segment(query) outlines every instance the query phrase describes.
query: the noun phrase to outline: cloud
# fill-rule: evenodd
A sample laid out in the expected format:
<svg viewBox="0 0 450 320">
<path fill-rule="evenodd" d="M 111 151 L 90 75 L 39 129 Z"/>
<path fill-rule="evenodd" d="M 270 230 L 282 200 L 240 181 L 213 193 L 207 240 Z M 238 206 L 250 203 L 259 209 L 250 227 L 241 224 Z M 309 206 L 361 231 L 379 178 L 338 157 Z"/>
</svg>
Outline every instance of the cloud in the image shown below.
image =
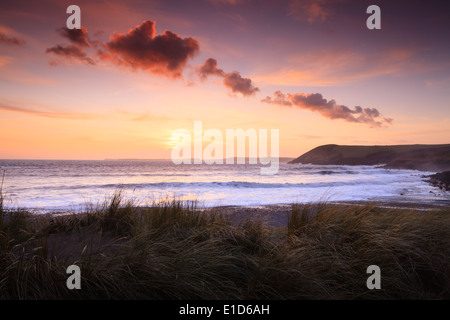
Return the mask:
<svg viewBox="0 0 450 320">
<path fill-rule="evenodd" d="M 274 92 L 274 98 L 272 98 L 268 96 L 265 98 L 260 101 L 267 103 L 270 103 L 287 106 L 292 106 L 292 102 L 286 100 L 286 96 L 279 90 Z"/>
<path fill-rule="evenodd" d="M 251 79 L 242 77 L 239 72 L 235 71 L 226 74 L 223 81 L 224 85 L 232 90 L 232 92 L 239 92 L 246 96 L 254 95 L 255 93 L 259 91 L 259 88 L 253 86 Z"/>
<path fill-rule="evenodd" d="M 205 61 L 205 62 L 202 66 L 198 68 L 198 73 L 202 80 L 205 80 L 208 76 L 213 75 L 224 77 L 227 74 L 221 69 L 217 68 L 218 64 L 216 59 L 210 58 Z"/>
<path fill-rule="evenodd" d="M 117 66 L 125 66 L 135 70 L 140 69 L 153 74 L 162 75 L 171 78 L 180 78 L 188 60 L 199 52 L 199 45 L 198 41 L 192 38 L 182 38 L 176 34 L 167 30 L 162 34 L 156 36 L 155 26 L 155 22 L 151 21 L 144 21 L 143 23 L 130 30 L 127 34 L 115 33 L 110 37 L 110 41 L 106 42 L 93 41 L 89 38 L 87 29 L 83 27 L 80 29 L 71 29 L 63 28 L 56 30 L 59 34 L 70 41 L 71 45 L 66 46 L 58 45 L 47 49 L 46 52 L 55 54 L 68 59 L 74 59 L 91 64 L 96 64 L 96 60 L 111 62 Z M 96 51 L 95 57 L 89 57 L 84 49 L 91 48 Z M 53 66 L 58 64 L 55 60 L 49 63 Z"/>
<path fill-rule="evenodd" d="M 309 23 L 317 23 L 326 21 L 333 13 L 333 5 L 340 2 L 346 2 L 346 0 L 290 0 L 289 6 L 289 10 L 288 15 L 291 15 L 300 20 L 305 20 Z"/>
<path fill-rule="evenodd" d="M 0 44 L 3 44 L 15 46 L 20 46 L 25 44 L 25 41 L 20 39 L 16 37 L 9 36 L 1 32 L 0 33 Z"/>
<path fill-rule="evenodd" d="M 65 46 L 59 44 L 50 48 L 47 48 L 45 52 L 54 54 L 63 59 L 68 60 L 74 60 L 92 65 L 96 64 L 95 60 L 89 56 L 85 51 L 85 48 L 91 47 L 91 41 L 88 36 L 88 32 L 86 28 L 82 27 L 79 29 L 69 29 L 65 27 L 56 30 L 60 35 L 69 40 L 72 44 Z M 51 66 L 56 66 L 59 64 L 58 61 L 53 60 L 49 62 Z"/>
<path fill-rule="evenodd" d="M 104 50 L 97 53 L 101 60 L 110 61 L 117 65 L 129 67 L 134 70 L 140 69 L 153 74 L 161 75 L 173 78 L 180 78 L 184 67 L 189 59 L 199 52 L 199 42 L 191 37 L 187 38 L 182 38 L 176 34 L 167 30 L 162 34 L 156 36 L 155 26 L 155 22 L 151 21 L 145 21 L 134 29 L 130 29 L 127 34 L 115 33 L 110 37 L 110 41 L 102 45 Z"/>
<path fill-rule="evenodd" d="M 88 31 L 84 26 L 80 30 L 63 28 L 57 30 L 60 35 L 69 40 L 71 44 L 66 46 L 58 45 L 46 49 L 46 53 L 50 53 L 69 60 L 75 60 L 94 65 L 99 61 L 110 62 L 116 66 L 125 67 L 135 70 L 141 70 L 154 74 L 176 79 L 181 77 L 188 60 L 194 57 L 199 51 L 199 42 L 192 37 L 184 38 L 166 29 L 163 34 L 156 35 L 155 22 L 151 21 L 144 21 L 141 25 L 129 30 L 127 34 L 115 33 L 110 37 L 110 41 L 101 43 L 89 40 Z M 260 90 L 255 86 L 250 78 L 242 77 L 238 71 L 226 72 L 218 67 L 217 59 L 210 58 L 201 66 L 197 68 L 197 72 L 203 81 L 210 76 L 217 76 L 223 78 L 223 85 L 235 93 L 240 93 L 245 96 L 251 96 Z M 96 50 L 95 59 L 89 56 L 85 50 L 89 48 Z M 52 60 L 49 65 L 58 66 L 58 61 Z"/>
<path fill-rule="evenodd" d="M 46 49 L 46 53 L 52 53 L 61 57 L 68 59 L 78 60 L 93 65 L 97 64 L 96 63 L 92 58 L 88 57 L 87 53 L 81 48 L 77 46 L 73 45 L 66 46 L 56 45 L 56 46 Z M 56 61 L 51 61 L 51 65 L 57 65 Z"/>
<path fill-rule="evenodd" d="M 47 111 L 37 110 L 29 108 L 19 107 L 7 105 L 0 103 L 0 110 L 12 112 L 24 113 L 27 114 L 37 116 L 49 118 L 65 119 L 74 120 L 87 120 L 96 119 L 100 118 L 100 115 L 69 112 L 53 111 Z"/>
<path fill-rule="evenodd" d="M 88 32 L 86 28 L 82 27 L 80 28 L 82 29 L 69 29 L 65 27 L 62 28 L 57 30 L 60 34 L 61 35 L 69 40 L 75 45 L 81 47 L 88 47 L 92 44 L 88 36 Z"/>
<path fill-rule="evenodd" d="M 324 99 L 321 93 L 313 93 L 309 94 L 299 93 L 291 94 L 289 93 L 285 94 L 280 91 L 276 91 L 274 94 L 274 99 L 268 96 L 262 100 L 262 102 L 288 106 L 295 106 L 302 109 L 305 109 L 320 113 L 323 116 L 329 119 L 344 119 L 345 121 L 357 123 L 363 123 L 367 124 L 371 127 L 379 127 L 392 124 L 393 119 L 384 117 L 382 117 L 379 111 L 375 108 L 363 108 L 359 106 L 356 106 L 352 109 L 344 105 L 338 105 L 334 99 L 330 100 Z"/>
<path fill-rule="evenodd" d="M 240 93 L 245 96 L 250 96 L 254 94 L 260 90 L 252 84 L 252 80 L 248 78 L 243 78 L 238 71 L 235 71 L 228 73 L 218 68 L 218 64 L 216 59 L 210 58 L 205 61 L 203 65 L 197 68 L 197 71 L 201 79 L 204 80 L 209 76 L 218 76 L 223 78 L 223 82 L 224 86 L 230 89 L 234 93 Z"/>
</svg>

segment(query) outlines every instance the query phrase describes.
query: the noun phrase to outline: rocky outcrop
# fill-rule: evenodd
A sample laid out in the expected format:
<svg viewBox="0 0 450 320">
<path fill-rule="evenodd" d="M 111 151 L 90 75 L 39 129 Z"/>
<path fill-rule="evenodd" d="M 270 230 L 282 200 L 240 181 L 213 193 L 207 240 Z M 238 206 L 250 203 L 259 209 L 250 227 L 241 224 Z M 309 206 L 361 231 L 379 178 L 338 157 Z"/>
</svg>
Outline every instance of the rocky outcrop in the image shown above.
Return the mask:
<svg viewBox="0 0 450 320">
<path fill-rule="evenodd" d="M 444 171 L 446 172 L 437 173 L 430 176 L 428 182 L 432 185 L 441 189 L 445 191 L 450 191 L 450 171 Z"/>
</svg>

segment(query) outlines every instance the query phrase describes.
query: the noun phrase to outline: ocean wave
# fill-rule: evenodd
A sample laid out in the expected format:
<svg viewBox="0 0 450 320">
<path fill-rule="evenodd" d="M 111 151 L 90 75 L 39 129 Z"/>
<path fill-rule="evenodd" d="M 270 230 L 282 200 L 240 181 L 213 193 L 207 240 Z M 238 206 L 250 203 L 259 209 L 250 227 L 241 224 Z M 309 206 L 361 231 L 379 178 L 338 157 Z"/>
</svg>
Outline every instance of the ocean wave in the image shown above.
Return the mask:
<svg viewBox="0 0 450 320">
<path fill-rule="evenodd" d="M 333 188 L 343 186 L 347 186 L 364 185 L 368 186 L 385 185 L 384 181 L 369 180 L 365 181 L 357 180 L 359 181 L 344 181 L 322 182 L 309 182 L 287 183 L 268 183 L 260 182 L 238 181 L 226 181 L 222 182 L 218 181 L 212 182 L 168 182 L 146 183 L 118 183 L 82 185 L 77 185 L 65 186 L 61 185 L 57 186 L 44 186 L 19 189 L 15 189 L 14 192 L 19 193 L 24 190 L 38 189 L 47 191 L 52 190 L 73 190 L 100 189 L 141 189 L 162 189 L 177 190 L 181 189 L 190 190 L 195 189 L 208 190 L 224 188 L 241 188 L 246 189 L 271 188 L 275 189 L 284 188 Z"/>
</svg>

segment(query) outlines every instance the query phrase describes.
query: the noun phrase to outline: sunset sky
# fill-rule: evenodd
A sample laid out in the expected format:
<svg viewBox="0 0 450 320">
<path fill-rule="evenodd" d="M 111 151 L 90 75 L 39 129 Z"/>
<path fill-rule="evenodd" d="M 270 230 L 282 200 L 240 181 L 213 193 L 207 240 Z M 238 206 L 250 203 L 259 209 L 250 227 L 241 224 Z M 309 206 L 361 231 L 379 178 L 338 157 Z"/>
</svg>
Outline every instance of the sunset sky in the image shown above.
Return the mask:
<svg viewBox="0 0 450 320">
<path fill-rule="evenodd" d="M 194 120 L 202 120 L 204 129 L 280 129 L 280 156 L 296 157 L 314 147 L 328 143 L 365 145 L 384 144 L 435 144 L 450 143 L 450 1 L 285 0 L 277 1 L 254 0 L 138 1 L 72 1 L 50 0 L 33 1 L 1 0 L 0 5 L 0 159 L 55 159 L 170 158 L 172 146 L 171 133 L 178 128 L 193 130 Z M 81 30 L 68 31 L 66 7 L 76 3 L 81 9 Z M 381 30 L 368 30 L 366 7 L 376 3 L 381 9 Z"/>
</svg>

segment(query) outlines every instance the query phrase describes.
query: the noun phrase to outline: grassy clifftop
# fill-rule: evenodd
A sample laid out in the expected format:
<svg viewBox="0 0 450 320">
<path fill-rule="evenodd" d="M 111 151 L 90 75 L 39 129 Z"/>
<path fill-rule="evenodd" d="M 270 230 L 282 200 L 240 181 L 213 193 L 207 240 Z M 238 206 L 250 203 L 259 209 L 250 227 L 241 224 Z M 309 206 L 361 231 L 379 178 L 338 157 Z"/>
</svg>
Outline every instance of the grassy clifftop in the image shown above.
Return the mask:
<svg viewBox="0 0 450 320">
<path fill-rule="evenodd" d="M 288 163 L 307 163 L 323 165 L 383 165 L 387 168 L 398 169 L 414 169 L 426 171 L 443 171 L 450 170 L 450 144 L 436 145 L 403 145 L 381 146 L 357 146 L 337 145 L 331 144 L 317 147 Z"/>
</svg>

